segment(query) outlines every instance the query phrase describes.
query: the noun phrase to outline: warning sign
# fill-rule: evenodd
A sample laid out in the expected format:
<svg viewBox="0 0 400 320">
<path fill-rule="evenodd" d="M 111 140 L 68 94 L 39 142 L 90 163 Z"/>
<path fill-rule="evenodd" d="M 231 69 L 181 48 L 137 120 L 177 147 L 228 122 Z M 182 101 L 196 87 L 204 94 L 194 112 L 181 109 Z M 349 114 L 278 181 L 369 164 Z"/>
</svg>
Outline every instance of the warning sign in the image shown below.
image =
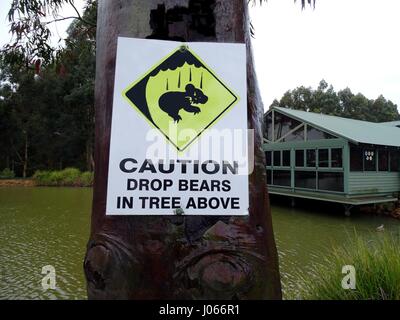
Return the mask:
<svg viewBox="0 0 400 320">
<path fill-rule="evenodd" d="M 140 112 L 153 126 L 161 131 L 165 136 L 180 152 L 187 147 L 205 130 L 218 120 L 228 109 L 234 105 L 238 98 L 213 72 L 188 46 L 182 45 L 155 66 L 145 75 L 126 90 L 125 95 L 132 106 Z M 178 133 L 186 129 L 195 130 L 199 134 L 191 139 L 177 141 L 177 137 L 171 137 L 167 134 L 170 130 L 171 121 L 175 123 Z"/>
<path fill-rule="evenodd" d="M 182 43 L 170 41 L 119 38 L 118 43 L 114 92 L 108 180 L 106 215 L 248 215 L 248 151 L 246 69 L 246 50 L 244 44 L 208 43 Z"/>
</svg>

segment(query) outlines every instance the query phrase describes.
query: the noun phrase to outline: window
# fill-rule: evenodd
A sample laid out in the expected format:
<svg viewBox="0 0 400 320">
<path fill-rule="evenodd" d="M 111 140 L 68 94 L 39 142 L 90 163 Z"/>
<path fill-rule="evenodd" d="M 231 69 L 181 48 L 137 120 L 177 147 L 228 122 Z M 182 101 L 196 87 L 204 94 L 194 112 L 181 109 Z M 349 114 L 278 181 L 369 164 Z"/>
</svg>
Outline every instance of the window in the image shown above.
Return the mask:
<svg viewBox="0 0 400 320">
<path fill-rule="evenodd" d="M 331 167 L 337 168 L 341 168 L 343 166 L 342 153 L 342 149 L 340 148 L 332 148 L 331 151 Z"/>
<path fill-rule="evenodd" d="M 400 170 L 400 151 L 398 151 L 392 150 L 390 153 L 390 171 L 395 172 L 399 172 Z"/>
<path fill-rule="evenodd" d="M 321 190 L 334 191 L 343 192 L 344 188 L 343 177 L 343 173 L 327 172 L 318 172 L 318 189 Z"/>
<path fill-rule="evenodd" d="M 378 170 L 381 171 L 388 171 L 389 169 L 389 154 L 388 150 L 379 150 L 378 153 Z"/>
<path fill-rule="evenodd" d="M 272 153 L 271 151 L 267 151 L 265 152 L 266 162 L 266 166 L 271 166 L 272 164 Z"/>
<path fill-rule="evenodd" d="M 265 138 L 270 141 L 272 141 L 272 112 L 270 112 L 266 117 L 265 126 L 266 124 L 265 133 Z"/>
<path fill-rule="evenodd" d="M 302 123 L 298 121 L 275 111 L 274 130 L 275 140 L 277 140 L 293 129 L 301 124 Z"/>
<path fill-rule="evenodd" d="M 274 151 L 273 154 L 273 165 L 276 166 L 281 166 L 281 151 Z"/>
<path fill-rule="evenodd" d="M 306 151 L 306 163 L 307 167 L 315 167 L 316 165 L 316 151 L 314 149 L 310 149 Z"/>
<path fill-rule="evenodd" d="M 295 174 L 295 187 L 298 188 L 316 189 L 316 172 L 314 171 L 296 171 Z"/>
<path fill-rule="evenodd" d="M 272 184 L 272 170 L 266 170 L 267 179 L 267 183 L 268 185 Z"/>
<path fill-rule="evenodd" d="M 303 141 L 304 141 L 304 126 L 291 133 L 280 141 L 284 142 Z"/>
<path fill-rule="evenodd" d="M 291 164 L 290 150 L 283 150 L 282 153 L 282 166 L 290 166 Z"/>
<path fill-rule="evenodd" d="M 304 167 L 304 150 L 296 150 L 295 155 L 295 161 L 296 167 Z"/>
<path fill-rule="evenodd" d="M 291 185 L 291 171 L 287 170 L 274 170 L 273 173 L 273 185 L 282 186 L 286 186 L 290 187 Z"/>
<path fill-rule="evenodd" d="M 318 166 L 321 167 L 329 167 L 329 153 L 328 149 L 319 149 L 318 152 Z"/>
<path fill-rule="evenodd" d="M 361 147 L 353 145 L 350 145 L 350 170 L 353 171 L 363 171 L 363 150 Z"/>
<path fill-rule="evenodd" d="M 307 140 L 315 140 L 326 139 L 330 139 L 335 138 L 335 137 L 327 133 L 313 127 L 309 125 L 307 125 Z"/>
<path fill-rule="evenodd" d="M 364 149 L 363 155 L 364 163 L 364 170 L 367 171 L 376 171 L 376 151 L 373 149 Z"/>
</svg>

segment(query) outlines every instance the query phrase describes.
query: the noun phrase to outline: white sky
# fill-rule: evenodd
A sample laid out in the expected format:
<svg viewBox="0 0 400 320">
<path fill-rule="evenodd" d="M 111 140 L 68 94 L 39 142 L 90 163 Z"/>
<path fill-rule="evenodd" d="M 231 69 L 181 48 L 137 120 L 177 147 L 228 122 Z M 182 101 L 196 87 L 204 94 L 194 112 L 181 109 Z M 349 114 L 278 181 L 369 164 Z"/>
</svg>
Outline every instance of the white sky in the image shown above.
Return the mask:
<svg viewBox="0 0 400 320">
<path fill-rule="evenodd" d="M 315 11 L 309 8 L 301 12 L 299 2 L 295 6 L 292 0 L 268 0 L 268 2 L 250 9 L 252 21 L 256 31 L 256 37 L 253 42 L 258 78 L 266 110 L 275 98 L 280 99 L 284 92 L 301 85 L 316 87 L 322 78 L 338 90 L 348 87 L 355 93 L 361 92 L 371 99 L 383 94 L 386 99 L 390 99 L 400 107 L 400 0 L 317 0 Z M 6 17 L 11 0 L 0 0 L 0 45 L 7 43 L 10 39 Z M 53 32 L 58 41 L 57 32 L 62 36 L 70 21 L 59 22 Z M 73 14 L 72 8 L 61 13 L 67 17 Z M 83 0 L 76 0 L 77 5 L 82 8 Z"/>
<path fill-rule="evenodd" d="M 302 11 L 290 0 L 269 0 L 266 4 L 251 9 L 251 15 L 257 38 L 253 42 L 258 76 L 266 110 L 275 98 L 280 98 L 287 90 L 302 85 L 316 87 L 322 78 L 339 90 L 348 87 L 355 93 L 361 92 L 370 99 L 375 98 L 382 94 L 400 107 L 400 0 L 317 0 L 315 10 L 309 9 Z"/>
</svg>

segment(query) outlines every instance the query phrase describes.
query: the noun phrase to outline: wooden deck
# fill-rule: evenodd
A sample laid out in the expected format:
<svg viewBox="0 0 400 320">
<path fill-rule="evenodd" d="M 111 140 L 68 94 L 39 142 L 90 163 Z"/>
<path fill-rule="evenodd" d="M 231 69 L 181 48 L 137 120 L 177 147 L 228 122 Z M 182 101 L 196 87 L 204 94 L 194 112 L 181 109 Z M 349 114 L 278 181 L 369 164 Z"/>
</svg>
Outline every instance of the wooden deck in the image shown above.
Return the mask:
<svg viewBox="0 0 400 320">
<path fill-rule="evenodd" d="M 357 205 L 374 204 L 379 203 L 394 202 L 398 200 L 398 198 L 391 196 L 384 195 L 368 196 L 349 197 L 344 195 L 339 195 L 326 193 L 309 192 L 305 191 L 291 191 L 293 190 L 283 188 L 268 186 L 268 190 L 270 194 L 280 195 L 285 196 L 297 198 L 303 198 L 307 199 L 323 201 L 339 203 L 355 206 Z"/>
</svg>

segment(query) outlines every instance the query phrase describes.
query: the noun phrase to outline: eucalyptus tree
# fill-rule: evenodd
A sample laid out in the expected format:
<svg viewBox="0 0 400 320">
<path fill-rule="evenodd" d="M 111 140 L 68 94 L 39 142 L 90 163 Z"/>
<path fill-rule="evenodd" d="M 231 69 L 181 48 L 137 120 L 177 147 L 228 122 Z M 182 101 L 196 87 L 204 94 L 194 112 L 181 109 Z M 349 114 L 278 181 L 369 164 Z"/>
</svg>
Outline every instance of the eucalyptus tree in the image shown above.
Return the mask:
<svg viewBox="0 0 400 320">
<path fill-rule="evenodd" d="M 280 100 L 274 100 L 270 107 L 274 106 L 294 109 L 332 115 L 361 120 L 375 122 L 379 122 L 394 121 L 400 118 L 396 104 L 389 100 L 387 100 L 381 95 L 376 99 L 369 99 L 360 93 L 355 94 L 348 88 L 343 89 L 336 92 L 332 85 L 328 85 L 325 80 L 321 80 L 317 89 L 302 86 L 286 91 Z"/>
<path fill-rule="evenodd" d="M 90 238 L 84 263 L 89 298 L 136 298 L 233 299 L 280 299 L 281 295 L 277 253 L 273 233 L 262 147 L 262 127 L 263 109 L 253 62 L 247 0 L 120 0 L 116 1 L 98 0 L 95 103 L 96 114 L 95 179 Z M 242 218 L 183 216 L 174 218 L 162 217 L 105 217 L 105 200 L 107 182 L 108 158 L 117 36 L 183 41 L 239 42 L 247 45 L 247 80 L 248 128 L 254 130 L 254 170 L 249 178 L 250 201 L 249 216 Z M 72 0 L 14 0 L 9 15 L 12 30 L 16 36 L 16 41 L 8 46 L 6 50 L 20 50 L 24 54 L 28 65 L 37 55 L 49 61 L 53 56 L 48 41 L 50 37 L 48 23 L 69 18 L 60 16 L 61 5 L 68 4 L 75 8 Z M 84 23 L 86 19 L 76 10 L 76 18 Z M 300 5 L 311 4 L 311 0 L 302 0 Z M 90 26 L 94 21 L 86 21 Z"/>
</svg>

